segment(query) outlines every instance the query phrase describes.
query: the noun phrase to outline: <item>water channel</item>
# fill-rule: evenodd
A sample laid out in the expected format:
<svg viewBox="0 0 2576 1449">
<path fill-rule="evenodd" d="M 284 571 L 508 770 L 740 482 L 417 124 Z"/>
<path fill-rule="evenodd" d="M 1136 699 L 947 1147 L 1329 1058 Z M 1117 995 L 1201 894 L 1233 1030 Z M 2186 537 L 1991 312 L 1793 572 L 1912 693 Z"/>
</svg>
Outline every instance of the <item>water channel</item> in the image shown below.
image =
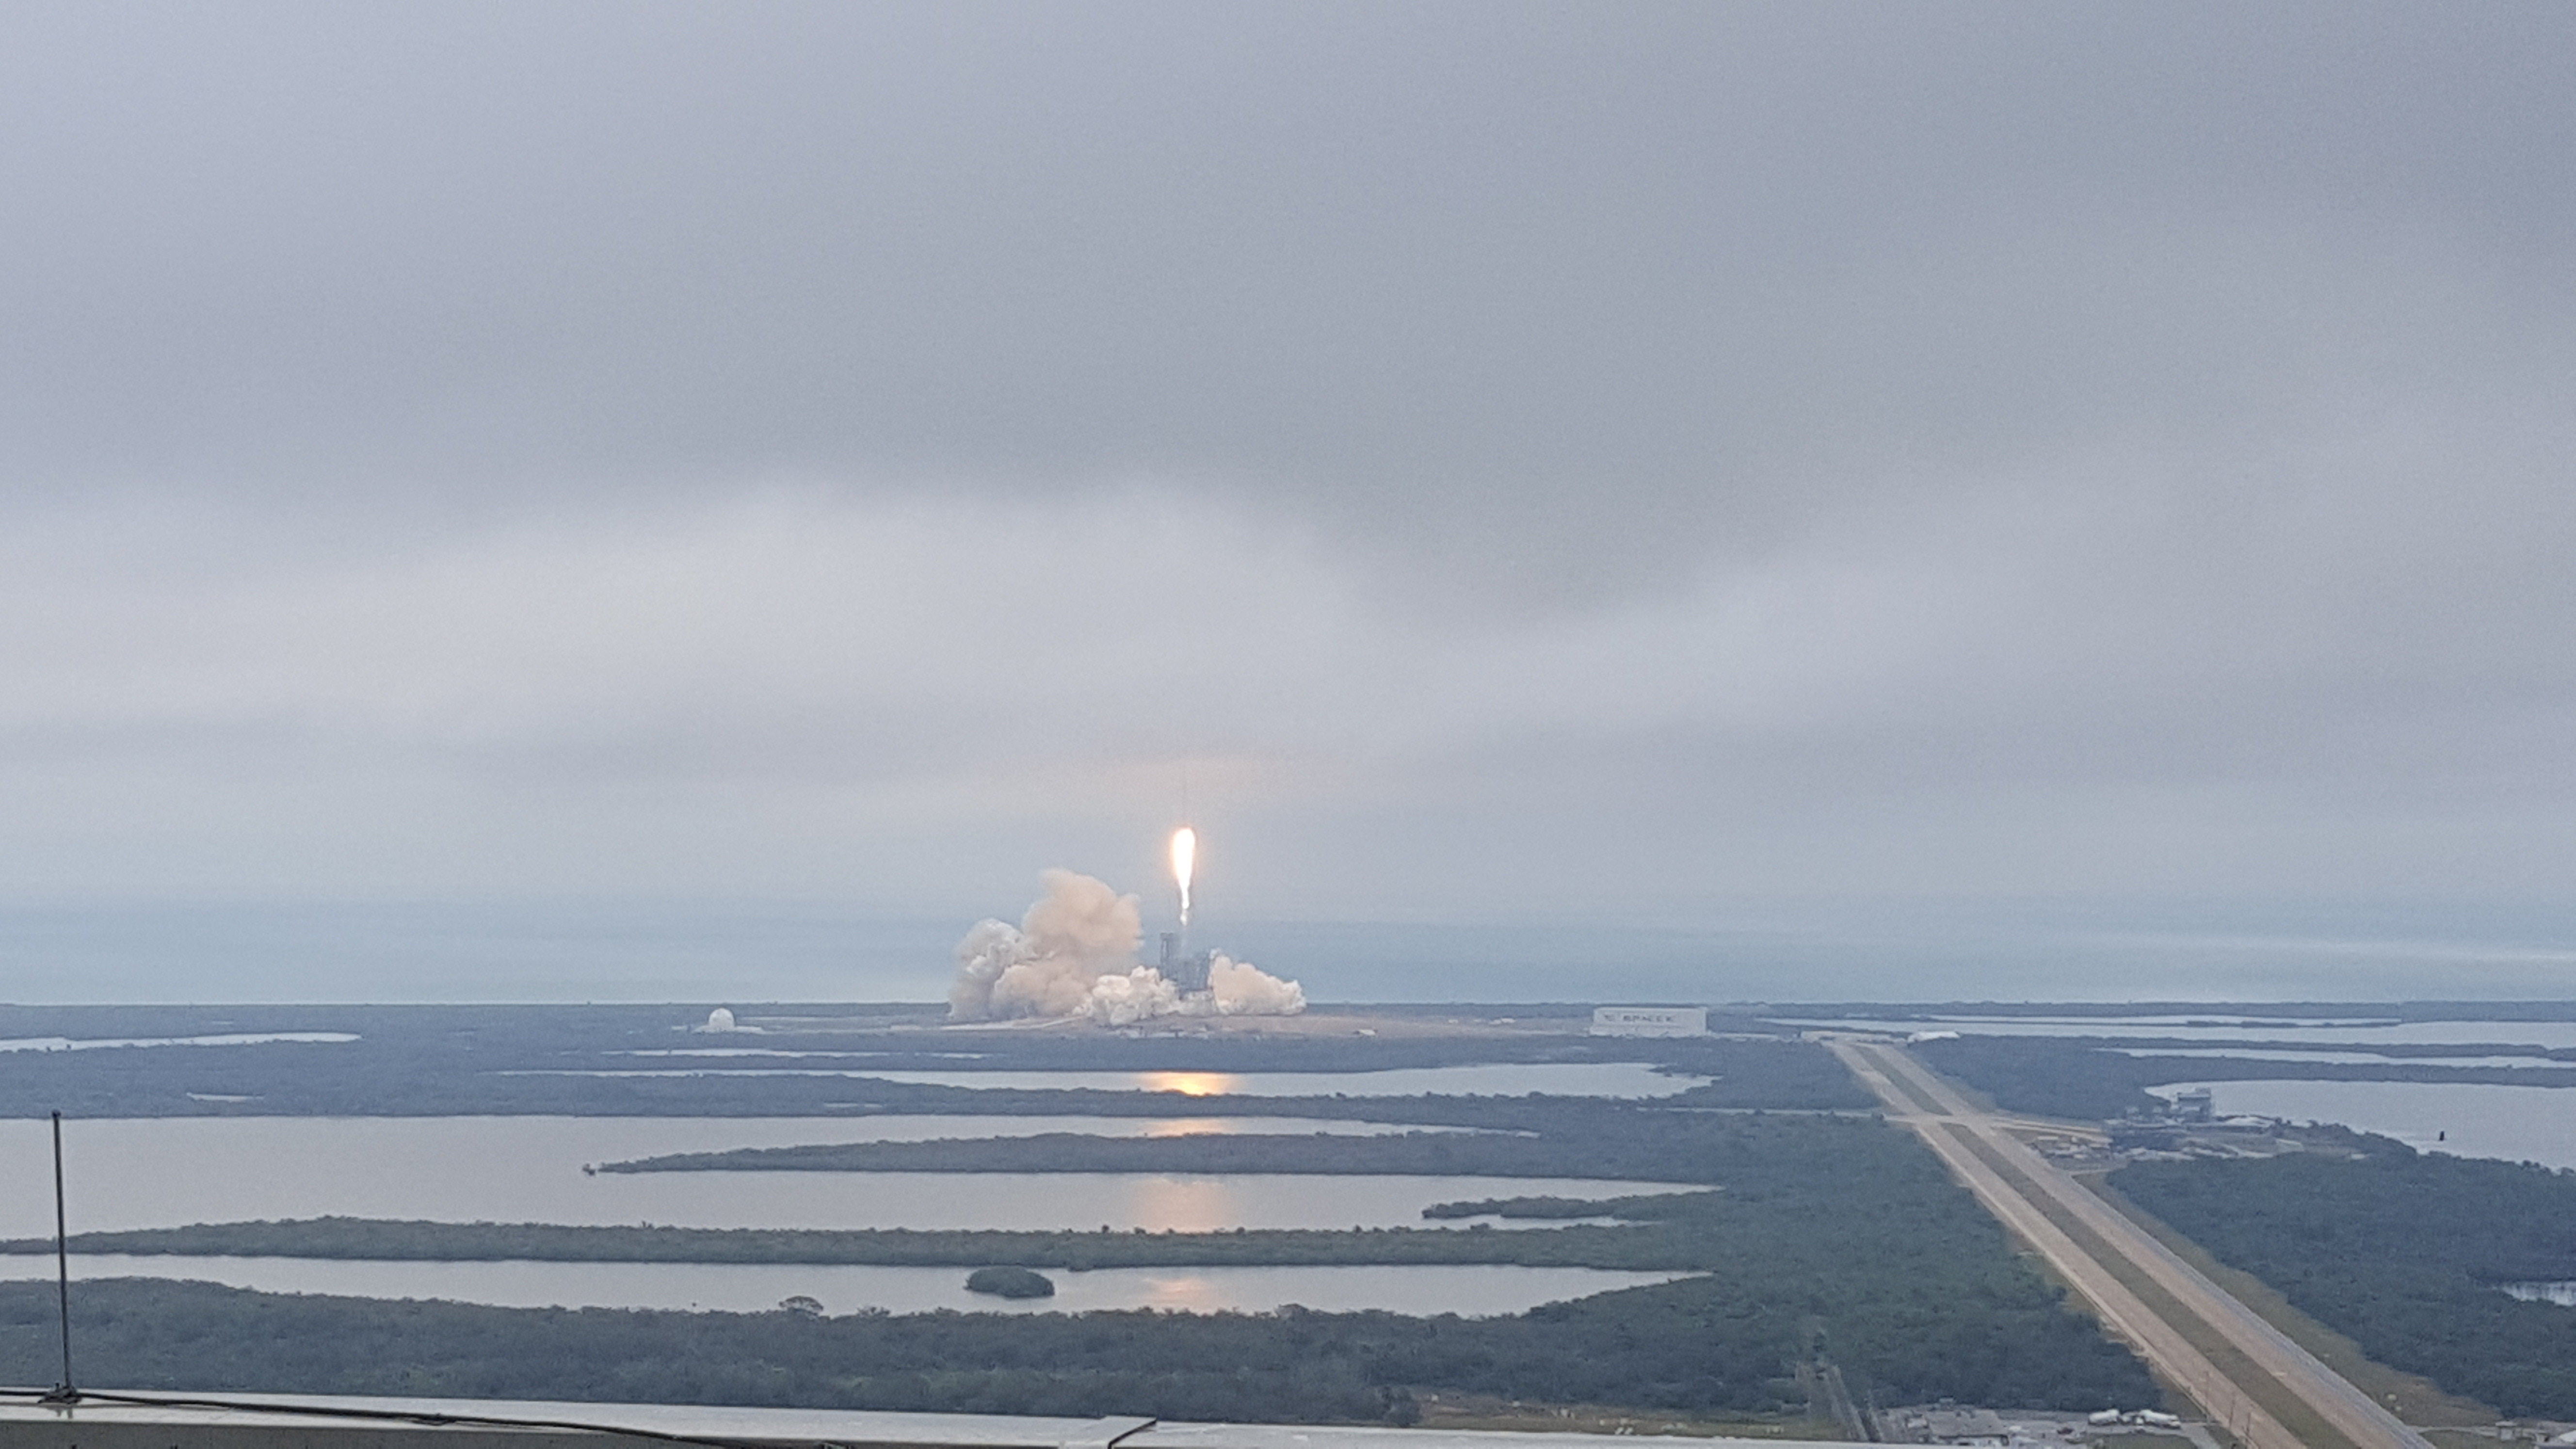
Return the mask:
<svg viewBox="0 0 2576 1449">
<path fill-rule="evenodd" d="M 2539 1050 L 2576 1048 L 2576 1021 L 2458 1020 L 2402 1021 L 2386 1018 L 2264 1018 L 2218 1015 L 2123 1017 L 2101 1016 L 2032 1017 L 1959 1014 L 1910 1019 L 1817 1019 L 1798 1021 L 1797 1025 L 1844 1030 L 1885 1032 L 1900 1036 L 1929 1031 L 1948 1031 L 1970 1036 L 2042 1037 L 2123 1039 L 2150 1038 L 2195 1042 L 2215 1046 L 2231 1043 L 2302 1044 L 2328 1048 L 2487 1045 L 2529 1047 Z"/>
<path fill-rule="evenodd" d="M 322 1216 L 603 1225 L 647 1223 L 699 1227 L 1217 1230 L 1426 1226 L 1420 1210 L 1437 1201 L 1527 1195 L 1602 1197 L 1665 1189 L 1660 1184 L 1562 1179 L 1371 1176 L 703 1172 L 587 1175 L 584 1165 L 665 1153 L 858 1141 L 1013 1135 L 1058 1131 L 1140 1134 L 1226 1129 L 1259 1132 L 1378 1132 L 1403 1129 L 1377 1124 L 1287 1120 L 885 1116 L 853 1119 L 597 1118 L 344 1118 L 234 1117 L 73 1121 L 66 1128 L 69 1216 L 75 1231 Z M 44 1122 L 0 1121 L 0 1204 L 0 1238 L 50 1235 L 53 1224 Z"/>
<path fill-rule="evenodd" d="M 1322 1311 L 1384 1310 L 1412 1314 L 1513 1314 L 1547 1302 L 1674 1280 L 1688 1274 L 1504 1265 L 1458 1265 L 1132 1268 L 1047 1272 L 1058 1290 L 1052 1298 L 1014 1301 L 966 1292 L 964 1268 L 773 1264 L 338 1261 L 278 1258 L 85 1255 L 72 1259 L 74 1282 L 133 1277 L 198 1280 L 272 1292 L 447 1300 L 515 1307 L 583 1307 L 760 1312 L 793 1295 L 814 1298 L 828 1315 L 874 1308 L 902 1314 L 933 1311 L 1074 1312 L 1108 1309 L 1268 1312 L 1291 1303 Z M 0 1255 L 0 1279 L 51 1278 L 55 1268 L 50 1255 Z"/>
</svg>

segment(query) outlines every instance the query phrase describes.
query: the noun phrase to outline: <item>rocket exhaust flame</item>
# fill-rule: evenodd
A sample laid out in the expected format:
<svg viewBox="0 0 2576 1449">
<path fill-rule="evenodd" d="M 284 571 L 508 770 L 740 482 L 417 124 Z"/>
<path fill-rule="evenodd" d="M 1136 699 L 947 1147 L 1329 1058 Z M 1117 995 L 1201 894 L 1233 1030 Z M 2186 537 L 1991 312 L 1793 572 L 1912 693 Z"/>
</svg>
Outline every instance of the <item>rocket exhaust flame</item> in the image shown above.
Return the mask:
<svg viewBox="0 0 2576 1449">
<path fill-rule="evenodd" d="M 1171 868 L 1179 891 L 1180 908 L 1179 919 L 1185 931 L 1190 919 L 1196 846 L 1195 830 L 1184 825 L 1173 834 L 1170 845 Z"/>
</svg>

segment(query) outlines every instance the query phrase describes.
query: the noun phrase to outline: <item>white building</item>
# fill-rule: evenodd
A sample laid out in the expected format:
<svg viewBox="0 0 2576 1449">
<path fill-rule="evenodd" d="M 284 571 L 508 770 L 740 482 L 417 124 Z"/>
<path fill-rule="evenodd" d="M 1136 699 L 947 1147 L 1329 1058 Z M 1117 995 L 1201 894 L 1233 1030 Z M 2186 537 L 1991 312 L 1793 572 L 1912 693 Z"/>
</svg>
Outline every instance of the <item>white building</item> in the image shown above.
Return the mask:
<svg viewBox="0 0 2576 1449">
<path fill-rule="evenodd" d="M 1706 1009 L 1701 1007 L 1600 1006 L 1596 1008 L 1589 1033 L 1596 1035 L 1673 1037 L 1707 1035 Z"/>
</svg>

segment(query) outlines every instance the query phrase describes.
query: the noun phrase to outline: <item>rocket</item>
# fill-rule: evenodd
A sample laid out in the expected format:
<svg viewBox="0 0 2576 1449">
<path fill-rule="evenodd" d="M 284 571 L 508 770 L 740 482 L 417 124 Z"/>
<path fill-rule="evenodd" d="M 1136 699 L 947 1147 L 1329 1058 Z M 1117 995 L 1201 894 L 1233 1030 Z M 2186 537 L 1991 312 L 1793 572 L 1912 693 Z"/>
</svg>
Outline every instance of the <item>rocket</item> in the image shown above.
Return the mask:
<svg viewBox="0 0 2576 1449">
<path fill-rule="evenodd" d="M 1205 958 L 1190 953 L 1188 936 L 1193 900 L 1193 885 L 1198 840 L 1194 829 L 1184 824 L 1175 831 L 1170 840 L 1169 857 L 1179 901 L 1179 931 L 1161 934 L 1161 957 L 1158 967 L 1166 978 L 1185 991 L 1203 990 L 1207 983 L 1208 964 Z"/>
</svg>

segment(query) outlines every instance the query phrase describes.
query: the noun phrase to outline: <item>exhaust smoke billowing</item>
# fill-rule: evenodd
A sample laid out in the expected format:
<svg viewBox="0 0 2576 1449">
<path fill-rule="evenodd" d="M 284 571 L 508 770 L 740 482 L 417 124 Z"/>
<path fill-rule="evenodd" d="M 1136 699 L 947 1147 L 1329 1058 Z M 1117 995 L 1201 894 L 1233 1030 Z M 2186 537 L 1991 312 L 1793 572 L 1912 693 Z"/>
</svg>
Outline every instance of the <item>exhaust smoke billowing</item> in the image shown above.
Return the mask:
<svg viewBox="0 0 2576 1449">
<path fill-rule="evenodd" d="M 992 918 L 973 926 L 956 948 L 958 973 L 948 995 L 953 1021 L 1084 1017 L 1104 1025 L 1126 1025 L 1160 1016 L 1294 1015 L 1305 1010 L 1303 987 L 1217 953 L 1210 958 L 1207 991 L 1185 993 L 1155 968 L 1138 962 L 1143 925 L 1137 896 L 1120 894 L 1098 879 L 1060 868 L 1041 872 L 1044 895 L 1029 908 L 1018 927 Z"/>
</svg>

